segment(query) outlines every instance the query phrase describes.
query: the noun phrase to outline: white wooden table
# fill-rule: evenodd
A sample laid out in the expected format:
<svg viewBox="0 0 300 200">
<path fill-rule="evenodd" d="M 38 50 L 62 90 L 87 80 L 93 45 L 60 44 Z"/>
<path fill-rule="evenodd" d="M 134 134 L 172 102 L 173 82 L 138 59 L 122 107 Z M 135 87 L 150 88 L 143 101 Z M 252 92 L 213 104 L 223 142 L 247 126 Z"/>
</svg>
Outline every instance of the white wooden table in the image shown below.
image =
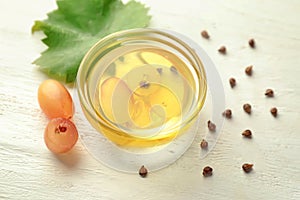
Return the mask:
<svg viewBox="0 0 300 200">
<path fill-rule="evenodd" d="M 232 0 L 199 1 L 193 0 L 178 1 L 170 0 L 159 1 L 141 0 L 151 7 L 152 20 L 150 26 L 170 29 L 183 33 L 199 43 L 204 48 L 215 63 L 223 81 L 226 97 L 226 107 L 233 109 L 233 119 L 225 121 L 222 131 L 216 146 L 206 158 L 199 159 L 199 142 L 202 136 L 197 137 L 189 150 L 175 163 L 159 171 L 151 173 L 144 179 L 135 174 L 120 173 L 105 166 L 94 159 L 86 150 L 80 141 L 76 145 L 74 150 L 66 155 L 56 156 L 47 150 L 43 140 L 43 133 L 47 120 L 39 108 L 37 101 L 37 87 L 46 77 L 31 63 L 45 47 L 40 41 L 41 34 L 31 35 L 30 31 L 34 20 L 46 18 L 46 13 L 56 8 L 55 0 L 0 0 L 0 180 L 0 199 L 139 199 L 162 199 L 166 200 L 201 199 L 300 199 L 300 122 L 300 92 L 299 88 L 300 60 L 300 1 L 294 0 L 281 1 L 265 0 L 240 1 Z M 254 171 L 245 175 L 240 166 L 245 162 L 254 163 Z M 213 166 L 213 177 L 203 178 L 202 168 L 207 165 Z M 253 107 L 253 113 L 250 117 L 243 112 L 242 103 L 250 102 Z M 253 131 L 253 139 L 249 140 L 241 138 L 241 132 L 248 127 Z M 269 86 L 275 90 L 275 98 L 265 98 L 264 92 Z M 249 65 L 254 65 L 254 73 L 252 77 L 247 77 L 244 72 L 244 68 Z M 199 33 L 205 28 L 212 35 L 210 40 L 203 39 Z M 232 90 L 227 80 L 232 76 L 237 79 L 237 86 Z M 223 44 L 227 46 L 228 54 L 223 56 L 216 51 Z M 278 107 L 279 115 L 276 119 L 268 111 L 273 106 Z M 247 43 L 252 36 L 256 41 L 257 49 L 250 49 Z M 204 119 L 210 108 L 207 104 L 203 111 Z"/>
</svg>

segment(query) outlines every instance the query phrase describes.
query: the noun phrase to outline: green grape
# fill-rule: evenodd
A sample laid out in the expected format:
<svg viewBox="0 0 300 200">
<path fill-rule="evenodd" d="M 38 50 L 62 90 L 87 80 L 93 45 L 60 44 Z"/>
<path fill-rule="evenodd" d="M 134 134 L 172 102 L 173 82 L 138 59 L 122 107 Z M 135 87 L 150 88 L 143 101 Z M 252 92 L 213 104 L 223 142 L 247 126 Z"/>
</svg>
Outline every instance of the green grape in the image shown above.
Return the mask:
<svg viewBox="0 0 300 200">
<path fill-rule="evenodd" d="M 54 153 L 65 153 L 72 149 L 72 148 L 76 143 L 78 139 L 78 132 L 76 127 L 73 122 L 68 119 L 62 118 L 53 118 L 48 124 L 45 130 L 44 135 L 44 140 L 48 149 Z"/>
</svg>

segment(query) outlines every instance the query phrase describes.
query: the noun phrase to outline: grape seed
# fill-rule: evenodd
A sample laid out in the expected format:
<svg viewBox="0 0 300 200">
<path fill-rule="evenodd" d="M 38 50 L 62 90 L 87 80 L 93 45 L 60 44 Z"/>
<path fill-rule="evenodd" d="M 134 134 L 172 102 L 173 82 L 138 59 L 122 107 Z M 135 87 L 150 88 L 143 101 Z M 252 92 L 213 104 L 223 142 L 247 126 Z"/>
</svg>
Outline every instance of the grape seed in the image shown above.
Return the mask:
<svg viewBox="0 0 300 200">
<path fill-rule="evenodd" d="M 243 105 L 243 108 L 246 113 L 251 114 L 251 110 L 252 108 L 250 104 L 248 103 L 247 103 Z"/>
<path fill-rule="evenodd" d="M 265 92 L 265 96 L 269 97 L 273 97 L 274 95 L 274 91 L 271 89 L 267 89 Z"/>
<path fill-rule="evenodd" d="M 204 29 L 201 33 L 201 36 L 206 39 L 209 39 L 210 37 L 207 31 L 205 30 Z"/>
<path fill-rule="evenodd" d="M 251 64 L 250 66 L 246 67 L 245 72 L 248 76 L 251 76 L 252 75 L 252 71 L 253 67 Z"/>
<path fill-rule="evenodd" d="M 278 111 L 276 107 L 274 107 L 270 109 L 271 114 L 275 117 L 277 117 L 277 113 Z"/>
<path fill-rule="evenodd" d="M 200 144 L 200 146 L 202 149 L 206 149 L 208 146 L 208 142 L 204 139 L 203 138 Z"/>
<path fill-rule="evenodd" d="M 255 48 L 255 41 L 252 37 L 248 42 L 248 43 L 251 48 Z"/>
<path fill-rule="evenodd" d="M 235 87 L 236 85 L 236 80 L 234 78 L 230 78 L 229 81 L 231 88 Z"/>
<path fill-rule="evenodd" d="M 224 46 L 222 46 L 218 49 L 219 53 L 224 54 L 226 54 L 226 47 Z"/>
<path fill-rule="evenodd" d="M 202 173 L 204 177 L 207 177 L 212 176 L 213 169 L 209 166 L 207 166 L 203 168 L 203 172 Z"/>
<path fill-rule="evenodd" d="M 242 135 L 247 138 L 252 138 L 252 132 L 248 129 L 244 131 L 243 131 Z"/>
<path fill-rule="evenodd" d="M 252 171 L 253 167 L 253 164 L 246 163 L 242 165 L 242 170 L 243 168 L 244 172 L 248 173 Z"/>
<path fill-rule="evenodd" d="M 139 175 L 144 178 L 147 176 L 148 172 L 148 171 L 143 164 L 139 170 Z"/>
<path fill-rule="evenodd" d="M 216 130 L 216 125 L 212 122 L 210 120 L 207 122 L 208 128 L 209 130 L 213 132 Z"/>
</svg>

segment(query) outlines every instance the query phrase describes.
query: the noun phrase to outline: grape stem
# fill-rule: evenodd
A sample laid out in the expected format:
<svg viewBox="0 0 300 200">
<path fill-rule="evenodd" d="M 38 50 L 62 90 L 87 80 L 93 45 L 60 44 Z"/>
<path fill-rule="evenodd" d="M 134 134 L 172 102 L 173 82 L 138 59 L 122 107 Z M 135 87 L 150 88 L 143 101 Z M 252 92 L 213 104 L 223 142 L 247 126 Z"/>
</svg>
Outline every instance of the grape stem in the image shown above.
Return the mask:
<svg viewBox="0 0 300 200">
<path fill-rule="evenodd" d="M 55 128 L 55 133 L 60 134 L 62 132 L 66 132 L 67 130 L 68 129 L 64 126 L 60 124 L 59 126 Z"/>
</svg>

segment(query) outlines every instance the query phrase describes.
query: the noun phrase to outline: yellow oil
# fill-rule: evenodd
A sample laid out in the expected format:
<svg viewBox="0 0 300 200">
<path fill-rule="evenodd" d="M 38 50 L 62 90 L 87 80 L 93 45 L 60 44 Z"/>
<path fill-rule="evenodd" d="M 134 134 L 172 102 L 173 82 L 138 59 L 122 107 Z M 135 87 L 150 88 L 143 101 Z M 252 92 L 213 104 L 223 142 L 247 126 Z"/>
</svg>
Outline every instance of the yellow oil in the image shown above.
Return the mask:
<svg viewBox="0 0 300 200">
<path fill-rule="evenodd" d="M 195 110 L 196 98 L 195 92 L 197 83 L 195 76 L 182 59 L 170 52 L 160 48 L 143 46 L 145 47 L 134 48 L 123 51 L 111 55 L 114 59 L 106 58 L 112 62 L 106 62 L 99 64 L 103 70 L 97 81 L 96 91 L 92 103 L 97 113 L 107 126 L 99 125 L 99 130 L 116 144 L 124 146 L 146 147 L 159 145 L 167 143 L 173 140 L 177 135 L 182 133 L 190 124 L 181 125 L 182 123 L 190 113 Z"/>
</svg>

